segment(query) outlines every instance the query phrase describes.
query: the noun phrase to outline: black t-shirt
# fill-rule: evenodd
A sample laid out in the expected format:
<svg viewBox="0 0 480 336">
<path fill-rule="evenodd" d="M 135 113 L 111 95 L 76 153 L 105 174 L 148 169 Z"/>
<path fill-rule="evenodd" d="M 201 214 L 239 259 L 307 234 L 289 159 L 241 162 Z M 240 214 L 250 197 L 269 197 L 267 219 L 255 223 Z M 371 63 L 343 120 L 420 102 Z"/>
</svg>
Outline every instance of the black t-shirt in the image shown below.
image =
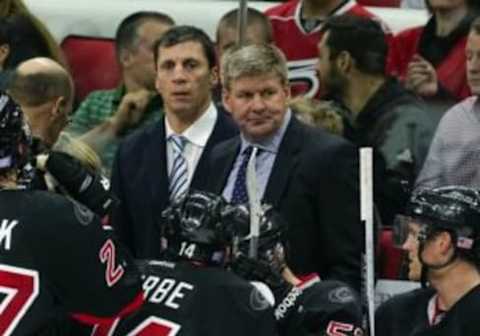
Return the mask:
<svg viewBox="0 0 480 336">
<path fill-rule="evenodd" d="M 101 226 L 98 218 L 90 210 L 56 194 L 40 191 L 0 190 L 0 306 L 4 307 L 0 315 L 0 335 L 21 335 L 38 334 L 61 313 L 66 313 L 80 321 L 92 324 L 109 319 L 136 307 L 142 302 L 142 293 L 140 275 L 136 266 L 125 250 L 118 245 L 108 229 Z"/>
<path fill-rule="evenodd" d="M 480 335 L 480 323 L 478 323 L 478 318 L 480 310 L 480 286 L 477 286 L 462 297 L 449 311 L 445 312 L 441 321 L 434 325 L 431 325 L 431 321 L 435 318 L 436 313 L 431 301 L 435 294 L 434 289 L 420 289 L 394 297 L 379 307 L 376 313 L 376 335 L 381 336 L 476 336 Z"/>
<path fill-rule="evenodd" d="M 261 293 L 252 284 L 221 268 L 197 266 L 187 262 L 176 263 L 164 261 L 151 261 L 148 265 L 144 275 L 144 282 L 143 287 L 146 294 L 146 304 L 138 311 L 120 322 L 96 331 L 93 335 L 111 334 L 116 335 L 137 335 L 184 336 L 226 336 L 247 335 L 251 336 L 260 335 L 265 336 L 276 335 L 276 328 L 272 308 Z"/>
</svg>

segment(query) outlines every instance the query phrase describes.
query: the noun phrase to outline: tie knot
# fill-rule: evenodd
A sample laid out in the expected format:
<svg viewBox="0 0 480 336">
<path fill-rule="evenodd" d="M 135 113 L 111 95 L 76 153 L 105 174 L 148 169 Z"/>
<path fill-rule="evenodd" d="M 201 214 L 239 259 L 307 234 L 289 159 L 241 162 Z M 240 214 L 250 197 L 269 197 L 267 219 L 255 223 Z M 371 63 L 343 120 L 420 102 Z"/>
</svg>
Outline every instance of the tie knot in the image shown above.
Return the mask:
<svg viewBox="0 0 480 336">
<path fill-rule="evenodd" d="M 252 146 L 247 146 L 244 150 L 242 154 L 245 157 L 250 157 L 252 153 L 254 147 Z"/>
<path fill-rule="evenodd" d="M 183 152 L 187 139 L 183 136 L 181 135 L 173 134 L 171 135 L 170 135 L 169 139 L 172 143 L 174 145 L 175 149 L 181 152 Z"/>
</svg>

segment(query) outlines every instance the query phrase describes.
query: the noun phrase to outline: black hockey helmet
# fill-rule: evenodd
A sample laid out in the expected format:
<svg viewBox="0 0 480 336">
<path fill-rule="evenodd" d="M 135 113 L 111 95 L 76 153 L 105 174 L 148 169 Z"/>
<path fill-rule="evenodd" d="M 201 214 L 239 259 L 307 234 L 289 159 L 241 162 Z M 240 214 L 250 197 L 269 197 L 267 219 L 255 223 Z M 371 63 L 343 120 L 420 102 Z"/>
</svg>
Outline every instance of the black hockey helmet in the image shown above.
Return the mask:
<svg viewBox="0 0 480 336">
<path fill-rule="evenodd" d="M 473 258 L 478 263 L 480 259 L 480 246 L 479 242 L 480 236 L 480 191 L 476 189 L 463 186 L 446 186 L 433 189 L 424 189 L 417 192 L 412 195 L 406 207 L 405 216 L 397 216 L 397 221 L 395 230 L 398 244 L 403 244 L 407 237 L 408 229 L 406 223 L 410 222 L 414 222 L 420 225 L 420 233 L 418 239 L 421 244 L 435 235 L 436 232 L 445 231 L 450 232 L 457 251 Z"/>
<path fill-rule="evenodd" d="M 31 134 L 29 126 L 25 121 L 24 114 L 19 106 L 10 96 L 5 93 L 0 91 L 0 173 L 16 168 L 22 167 L 24 165 L 28 162 L 31 143 Z"/>
<path fill-rule="evenodd" d="M 275 211 L 270 205 L 263 204 L 259 224 L 259 230 L 258 249 L 257 253 L 259 258 L 267 262 L 278 269 L 284 268 L 284 248 L 282 242 L 282 238 L 287 227 L 286 223 L 278 212 Z M 250 229 L 250 211 L 247 205 L 240 204 L 232 207 L 225 215 L 226 221 L 232 225 L 233 234 L 238 238 L 238 244 L 236 248 L 241 254 L 248 255 L 251 240 Z"/>
<path fill-rule="evenodd" d="M 227 203 L 222 197 L 211 193 L 198 191 L 191 191 L 177 199 L 168 207 L 162 212 L 163 223 L 161 224 L 162 232 L 162 249 L 167 251 L 181 258 L 189 259 L 211 264 L 223 264 L 225 256 L 225 248 L 231 245 L 232 237 L 228 229 L 224 224 L 222 214 Z"/>
</svg>

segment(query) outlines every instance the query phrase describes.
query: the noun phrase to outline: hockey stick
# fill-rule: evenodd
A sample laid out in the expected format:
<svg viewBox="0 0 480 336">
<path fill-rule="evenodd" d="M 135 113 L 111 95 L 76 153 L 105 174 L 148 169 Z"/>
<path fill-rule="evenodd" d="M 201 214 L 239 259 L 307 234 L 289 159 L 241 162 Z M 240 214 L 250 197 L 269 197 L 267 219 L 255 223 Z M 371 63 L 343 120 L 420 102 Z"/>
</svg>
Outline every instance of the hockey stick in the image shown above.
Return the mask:
<svg viewBox="0 0 480 336">
<path fill-rule="evenodd" d="M 258 148 L 254 146 L 251 155 L 248 162 L 246 179 L 247 193 L 249 198 L 250 216 L 250 236 L 249 257 L 256 259 L 257 255 L 258 245 L 259 231 L 260 219 L 262 212 L 257 190 L 257 185 L 256 170 L 255 165 Z"/>
<path fill-rule="evenodd" d="M 365 226 L 365 240 L 366 252 L 365 259 L 366 269 L 365 290 L 367 302 L 369 323 L 370 336 L 375 336 L 375 323 L 374 319 L 375 301 L 374 274 L 374 244 L 373 205 L 373 169 L 372 148 L 364 147 L 359 149 L 360 159 L 360 185 L 361 221 Z"/>
</svg>

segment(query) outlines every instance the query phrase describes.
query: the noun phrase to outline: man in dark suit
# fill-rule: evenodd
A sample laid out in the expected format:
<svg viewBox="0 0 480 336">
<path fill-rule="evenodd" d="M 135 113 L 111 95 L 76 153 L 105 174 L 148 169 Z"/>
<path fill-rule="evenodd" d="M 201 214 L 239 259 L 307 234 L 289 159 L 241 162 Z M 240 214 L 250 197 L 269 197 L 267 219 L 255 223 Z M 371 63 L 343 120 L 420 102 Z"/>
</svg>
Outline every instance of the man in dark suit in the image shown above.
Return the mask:
<svg viewBox="0 0 480 336">
<path fill-rule="evenodd" d="M 206 185 L 208 173 L 206 169 L 208 155 L 214 145 L 237 134 L 237 129 L 234 123 L 226 113 L 216 109 L 211 100 L 211 89 L 217 80 L 217 72 L 215 66 L 215 49 L 213 43 L 205 33 L 197 28 L 186 26 L 179 26 L 168 31 L 154 46 L 157 73 L 156 86 L 164 101 L 165 115 L 158 123 L 138 132 L 125 140 L 117 152 L 112 175 L 112 188 L 120 200 L 120 206 L 114 211 L 113 224 L 118 234 L 137 258 L 151 258 L 158 257 L 161 251 L 160 237 L 161 213 L 171 200 L 185 193 L 190 188 L 201 189 Z"/>
<path fill-rule="evenodd" d="M 342 139 L 302 124 L 293 115 L 286 103 L 290 95 L 285 58 L 276 47 L 264 45 L 251 45 L 227 54 L 222 65 L 224 106 L 229 110 L 240 129 L 241 135 L 216 145 L 210 156 L 212 177 L 209 183 L 209 190 L 222 194 L 226 199 L 234 203 L 247 201 L 245 169 L 253 147 L 257 147 L 256 165 L 257 187 L 259 198 L 277 208 L 289 223 L 287 235 L 287 262 L 296 274 L 301 275 L 317 272 L 322 278 L 343 280 L 358 290 L 360 286 L 362 242 L 362 231 L 359 218 L 358 157 L 355 147 Z"/>
</svg>

